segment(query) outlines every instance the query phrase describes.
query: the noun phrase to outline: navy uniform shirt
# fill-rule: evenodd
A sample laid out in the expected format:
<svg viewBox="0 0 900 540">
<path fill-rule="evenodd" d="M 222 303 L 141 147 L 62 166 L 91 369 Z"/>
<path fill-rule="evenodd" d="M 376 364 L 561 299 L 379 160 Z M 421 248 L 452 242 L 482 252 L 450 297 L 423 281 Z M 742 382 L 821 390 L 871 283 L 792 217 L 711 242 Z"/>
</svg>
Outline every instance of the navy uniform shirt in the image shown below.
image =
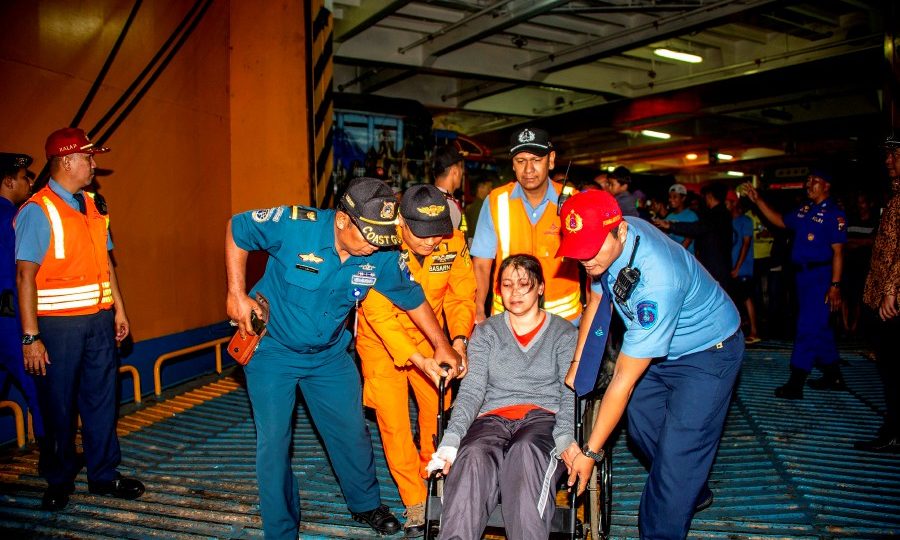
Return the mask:
<svg viewBox="0 0 900 540">
<path fill-rule="evenodd" d="M 0 197 L 0 294 L 7 290 L 9 295 L 10 308 L 17 310 L 14 301 L 16 288 L 15 232 L 12 223 L 18 209 L 13 203 L 4 197 Z"/>
<path fill-rule="evenodd" d="M 636 358 L 667 358 L 671 360 L 704 350 L 726 339 L 736 332 L 740 324 L 738 311 L 726 293 L 694 257 L 653 225 L 639 218 L 624 217 L 628 224 L 627 235 L 622 255 L 611 264 L 606 275 L 610 292 L 620 270 L 627 265 L 635 246 L 635 237 L 641 237 L 633 266 L 641 271 L 641 278 L 625 304 L 613 303 L 627 326 L 620 352 Z M 591 285 L 595 294 L 602 294 L 602 288 L 599 281 Z"/>
<path fill-rule="evenodd" d="M 792 250 L 792 262 L 799 263 L 831 262 L 833 255 L 832 244 L 842 244 L 847 241 L 846 224 L 846 215 L 837 205 L 833 199 L 828 198 L 818 204 L 809 201 L 794 212 L 785 215 L 783 219 L 786 227 L 794 231 L 794 242 Z"/>
<path fill-rule="evenodd" d="M 258 291 L 270 301 L 270 316 L 267 334 L 286 347 L 302 353 L 318 352 L 339 344 L 345 335 L 344 322 L 356 302 L 364 299 L 369 289 L 373 287 L 402 309 L 409 310 L 419 306 L 426 300 L 420 286 L 412 280 L 397 250 L 379 251 L 367 257 L 350 256 L 342 263 L 336 249 L 334 227 L 335 211 L 284 206 L 236 214 L 232 219 L 232 234 L 236 245 L 245 250 L 266 250 L 270 255 L 263 277 L 252 289 L 251 297 Z"/>
</svg>

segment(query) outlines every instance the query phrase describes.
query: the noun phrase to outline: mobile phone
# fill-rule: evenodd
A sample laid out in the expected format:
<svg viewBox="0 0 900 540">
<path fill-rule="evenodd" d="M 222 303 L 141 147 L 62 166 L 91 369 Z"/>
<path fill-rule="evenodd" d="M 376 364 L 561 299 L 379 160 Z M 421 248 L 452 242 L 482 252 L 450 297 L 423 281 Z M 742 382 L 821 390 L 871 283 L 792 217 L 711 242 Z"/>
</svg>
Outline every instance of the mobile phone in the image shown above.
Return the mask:
<svg viewBox="0 0 900 540">
<path fill-rule="evenodd" d="M 256 335 L 260 335 L 264 330 L 267 324 L 263 320 L 258 317 L 255 310 L 251 310 L 251 326 L 253 331 Z"/>
</svg>

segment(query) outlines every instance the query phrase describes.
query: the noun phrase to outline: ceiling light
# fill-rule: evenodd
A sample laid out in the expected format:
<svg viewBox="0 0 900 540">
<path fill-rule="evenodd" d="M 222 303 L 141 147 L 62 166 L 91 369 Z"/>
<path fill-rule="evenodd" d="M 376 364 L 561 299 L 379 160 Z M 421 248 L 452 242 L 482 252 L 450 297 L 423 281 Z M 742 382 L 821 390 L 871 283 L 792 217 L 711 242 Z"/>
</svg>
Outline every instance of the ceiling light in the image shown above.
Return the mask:
<svg viewBox="0 0 900 540">
<path fill-rule="evenodd" d="M 694 153 L 688 153 L 687 155 L 686 153 L 685 159 L 693 161 L 694 160 L 698 159 L 698 154 Z"/>
<path fill-rule="evenodd" d="M 609 172 L 611 172 L 615 171 L 616 166 L 609 165 L 611 166 L 607 166 L 606 170 Z"/>
<path fill-rule="evenodd" d="M 727 170 L 726 175 L 730 176 L 739 177 L 743 177 L 744 175 L 744 173 L 739 171 L 728 171 Z"/>
<path fill-rule="evenodd" d="M 699 63 L 703 61 L 702 56 L 666 48 L 659 48 L 654 50 L 654 54 L 658 56 L 689 63 Z"/>
<path fill-rule="evenodd" d="M 663 139 L 671 139 L 671 134 L 666 133 L 657 131 L 649 130 L 641 130 L 641 134 L 648 137 Z"/>
<path fill-rule="evenodd" d="M 734 156 L 727 154 L 721 153 L 717 153 L 716 156 L 719 160 L 727 161 L 728 160 L 732 160 Z"/>
</svg>

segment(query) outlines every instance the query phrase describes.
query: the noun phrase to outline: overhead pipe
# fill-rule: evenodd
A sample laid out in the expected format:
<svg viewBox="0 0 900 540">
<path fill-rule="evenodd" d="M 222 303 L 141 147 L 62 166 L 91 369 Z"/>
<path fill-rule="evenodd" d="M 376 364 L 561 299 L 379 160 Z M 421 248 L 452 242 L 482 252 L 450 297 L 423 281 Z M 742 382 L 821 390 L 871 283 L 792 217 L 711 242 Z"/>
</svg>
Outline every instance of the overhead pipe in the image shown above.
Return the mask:
<svg viewBox="0 0 900 540">
<path fill-rule="evenodd" d="M 494 4 L 469 15 L 450 25 L 443 27 L 437 31 L 429 34 L 422 38 L 406 46 L 398 48 L 399 54 L 404 54 L 408 51 L 418 46 L 468 23 L 468 22 L 497 9 L 515 0 L 500 0 Z"/>
</svg>

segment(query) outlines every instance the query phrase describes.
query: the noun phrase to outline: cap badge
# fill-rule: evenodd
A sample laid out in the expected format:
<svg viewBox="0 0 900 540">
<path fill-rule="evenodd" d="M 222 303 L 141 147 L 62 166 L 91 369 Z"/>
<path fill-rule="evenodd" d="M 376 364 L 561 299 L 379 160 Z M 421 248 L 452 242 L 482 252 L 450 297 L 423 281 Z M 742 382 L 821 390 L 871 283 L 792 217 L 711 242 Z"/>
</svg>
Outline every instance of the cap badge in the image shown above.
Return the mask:
<svg viewBox="0 0 900 540">
<path fill-rule="evenodd" d="M 518 136 L 518 143 L 528 143 L 534 141 L 535 137 L 535 133 L 528 129 L 524 129 Z"/>
<path fill-rule="evenodd" d="M 570 210 L 570 212 L 566 219 L 565 229 L 570 233 L 575 233 L 579 231 L 583 228 L 583 222 L 582 217 L 573 210 Z"/>
<path fill-rule="evenodd" d="M 388 201 L 384 201 L 382 208 L 379 214 L 382 219 L 391 219 L 395 217 L 395 209 L 396 201 L 390 200 Z"/>
<path fill-rule="evenodd" d="M 436 217 L 443 213 L 446 208 L 446 205 L 430 205 L 425 207 L 417 207 L 417 211 L 421 214 L 431 217 Z"/>
<path fill-rule="evenodd" d="M 312 252 L 306 254 L 299 253 L 298 256 L 302 261 L 307 262 L 311 262 L 317 264 L 321 263 L 325 260 L 323 258 L 319 257 Z"/>
<path fill-rule="evenodd" d="M 352 208 L 355 208 L 355 203 L 350 196 L 349 193 L 345 193 L 344 197 L 344 201 Z"/>
</svg>

